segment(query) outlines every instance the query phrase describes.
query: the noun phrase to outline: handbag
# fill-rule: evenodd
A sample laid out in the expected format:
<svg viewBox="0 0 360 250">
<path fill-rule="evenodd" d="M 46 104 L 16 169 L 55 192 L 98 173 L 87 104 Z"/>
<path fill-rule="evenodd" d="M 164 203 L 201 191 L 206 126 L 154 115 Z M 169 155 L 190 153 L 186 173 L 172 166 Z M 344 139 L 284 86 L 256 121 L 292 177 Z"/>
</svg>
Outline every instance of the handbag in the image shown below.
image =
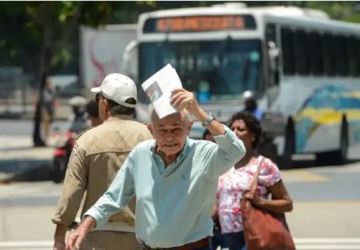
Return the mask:
<svg viewBox="0 0 360 250">
<path fill-rule="evenodd" d="M 248 199 L 241 199 L 241 208 L 245 242 L 248 250 L 296 250 L 295 245 L 286 223 L 284 214 L 276 214 L 252 205 Z M 263 160 L 263 158 L 259 164 L 251 184 L 249 191 L 255 193 L 258 181 L 258 177 L 260 172 L 260 166 Z"/>
</svg>

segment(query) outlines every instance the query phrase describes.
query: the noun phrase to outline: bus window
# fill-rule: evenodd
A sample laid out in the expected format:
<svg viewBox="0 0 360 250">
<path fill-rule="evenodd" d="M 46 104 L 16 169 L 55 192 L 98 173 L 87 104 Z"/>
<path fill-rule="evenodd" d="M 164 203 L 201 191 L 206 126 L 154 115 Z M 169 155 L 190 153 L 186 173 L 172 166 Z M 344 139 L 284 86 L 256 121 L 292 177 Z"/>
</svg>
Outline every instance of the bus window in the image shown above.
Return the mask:
<svg viewBox="0 0 360 250">
<path fill-rule="evenodd" d="M 176 69 L 185 88 L 196 93 L 204 89 L 207 84 L 209 91 L 209 96 L 211 100 L 219 100 L 239 98 L 244 90 L 254 90 L 258 91 L 263 89 L 262 77 L 261 76 L 262 57 L 260 40 L 235 40 L 228 39 L 221 41 L 171 42 L 149 42 L 140 44 L 140 61 L 139 77 L 141 82 L 145 80 L 169 62 Z"/>
<path fill-rule="evenodd" d="M 323 37 L 323 46 L 324 66 L 324 70 L 327 76 L 332 76 L 336 75 L 337 71 L 336 70 L 336 60 L 337 60 L 335 52 L 336 49 L 335 38 L 333 35 L 329 34 L 325 34 Z"/>
<path fill-rule="evenodd" d="M 356 66 L 357 64 L 356 70 L 357 68 L 357 74 L 355 75 L 359 76 L 360 74 L 360 40 L 358 37 L 356 40 L 356 56 L 357 62 Z"/>
<path fill-rule="evenodd" d="M 348 60 L 346 49 L 347 51 L 346 41 L 344 36 L 336 36 L 335 39 L 335 43 L 336 49 L 335 51 L 337 60 L 336 61 L 336 67 L 339 75 L 342 76 L 347 76 L 349 71 L 348 69 L 349 69 L 348 63 L 349 59 Z"/>
<path fill-rule="evenodd" d="M 358 58 L 357 46 L 356 42 L 357 42 L 355 37 L 350 37 L 346 39 L 347 53 L 347 55 L 349 59 L 349 75 L 354 76 L 358 75 L 357 74 L 357 65 L 358 61 L 357 56 Z"/>
<path fill-rule="evenodd" d="M 286 75 L 291 75 L 295 74 L 295 66 L 294 45 L 294 36 L 292 30 L 291 30 L 287 28 L 281 28 L 281 39 L 282 57 L 283 73 Z"/>
<path fill-rule="evenodd" d="M 306 32 L 302 30 L 296 30 L 295 33 L 295 37 L 294 42 L 295 40 L 294 48 L 295 52 L 296 64 L 296 72 L 301 75 L 308 75 L 309 73 L 308 44 L 308 37 Z"/>
<path fill-rule="evenodd" d="M 323 68 L 322 43 L 322 39 L 319 33 L 317 32 L 310 32 L 308 35 L 308 49 L 307 53 L 309 54 L 309 61 L 310 69 L 309 69 L 311 74 L 318 76 L 323 74 Z"/>
</svg>

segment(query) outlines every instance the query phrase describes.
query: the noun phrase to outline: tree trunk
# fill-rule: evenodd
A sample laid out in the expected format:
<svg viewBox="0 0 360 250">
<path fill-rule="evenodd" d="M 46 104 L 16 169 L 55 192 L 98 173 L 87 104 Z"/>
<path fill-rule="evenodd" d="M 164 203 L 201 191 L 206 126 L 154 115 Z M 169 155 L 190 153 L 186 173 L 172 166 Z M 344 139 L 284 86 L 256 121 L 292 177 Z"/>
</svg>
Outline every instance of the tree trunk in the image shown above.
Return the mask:
<svg viewBox="0 0 360 250">
<path fill-rule="evenodd" d="M 47 26 L 46 25 L 44 33 L 44 46 L 42 55 L 41 62 L 40 72 L 41 78 L 38 95 L 38 99 L 36 105 L 34 119 L 33 143 L 33 146 L 36 147 L 46 146 L 45 142 L 46 138 L 42 138 L 41 134 L 42 128 L 41 123 L 42 125 L 42 116 L 43 98 L 44 100 L 43 94 L 45 86 L 46 81 L 49 73 L 49 67 L 51 60 L 51 46 L 50 48 L 51 40 L 51 27 Z"/>
<path fill-rule="evenodd" d="M 42 114 L 43 98 L 43 94 L 45 83 L 47 77 L 47 73 L 43 71 L 41 78 L 40 86 L 38 94 L 38 99 L 36 103 L 34 119 L 34 123 L 33 140 L 33 146 L 37 147 L 46 146 L 44 141 L 41 135 L 41 130 Z"/>
</svg>

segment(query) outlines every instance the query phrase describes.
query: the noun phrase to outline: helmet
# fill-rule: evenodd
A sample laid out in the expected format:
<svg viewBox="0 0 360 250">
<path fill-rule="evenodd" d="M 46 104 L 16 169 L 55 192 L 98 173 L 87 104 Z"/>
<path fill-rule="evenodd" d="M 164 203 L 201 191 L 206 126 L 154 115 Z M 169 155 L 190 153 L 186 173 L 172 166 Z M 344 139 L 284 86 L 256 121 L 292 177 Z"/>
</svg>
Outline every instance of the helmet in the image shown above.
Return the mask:
<svg viewBox="0 0 360 250">
<path fill-rule="evenodd" d="M 81 96 L 75 96 L 70 99 L 69 99 L 68 103 L 72 106 L 75 107 L 73 106 L 80 107 L 85 106 L 87 102 L 86 98 L 85 98 Z"/>
<path fill-rule="evenodd" d="M 244 111 L 247 111 L 252 113 L 256 110 L 257 106 L 257 102 L 255 94 L 256 93 L 250 90 L 248 90 L 243 93 L 243 97 Z"/>
<path fill-rule="evenodd" d="M 244 90 L 243 97 L 244 101 L 249 100 L 255 100 L 256 98 L 255 92 L 254 92 L 250 90 L 246 90 L 245 92 Z"/>
</svg>

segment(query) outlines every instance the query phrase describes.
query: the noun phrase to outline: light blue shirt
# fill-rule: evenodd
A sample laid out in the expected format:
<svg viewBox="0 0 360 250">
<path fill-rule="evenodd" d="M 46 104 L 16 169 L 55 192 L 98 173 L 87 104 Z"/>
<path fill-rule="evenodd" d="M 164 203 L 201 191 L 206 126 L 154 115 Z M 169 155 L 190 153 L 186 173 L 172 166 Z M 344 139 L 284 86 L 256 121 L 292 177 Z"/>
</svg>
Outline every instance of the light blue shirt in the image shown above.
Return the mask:
<svg viewBox="0 0 360 250">
<path fill-rule="evenodd" d="M 175 161 L 166 167 L 163 160 L 155 151 L 155 140 L 149 140 L 138 144 L 131 152 L 109 188 L 99 200 L 85 214 L 94 218 L 98 227 L 107 222 L 108 217 L 126 206 L 132 197 L 136 194 L 136 211 L 135 230 L 137 237 L 153 248 L 165 248 L 179 246 L 199 240 L 212 234 L 213 225 L 211 214 L 215 198 L 218 177 L 229 169 L 245 155 L 245 149 L 243 142 L 225 125 L 226 135 L 214 136 L 216 144 L 208 141 L 188 139 L 182 151 Z"/>
</svg>

